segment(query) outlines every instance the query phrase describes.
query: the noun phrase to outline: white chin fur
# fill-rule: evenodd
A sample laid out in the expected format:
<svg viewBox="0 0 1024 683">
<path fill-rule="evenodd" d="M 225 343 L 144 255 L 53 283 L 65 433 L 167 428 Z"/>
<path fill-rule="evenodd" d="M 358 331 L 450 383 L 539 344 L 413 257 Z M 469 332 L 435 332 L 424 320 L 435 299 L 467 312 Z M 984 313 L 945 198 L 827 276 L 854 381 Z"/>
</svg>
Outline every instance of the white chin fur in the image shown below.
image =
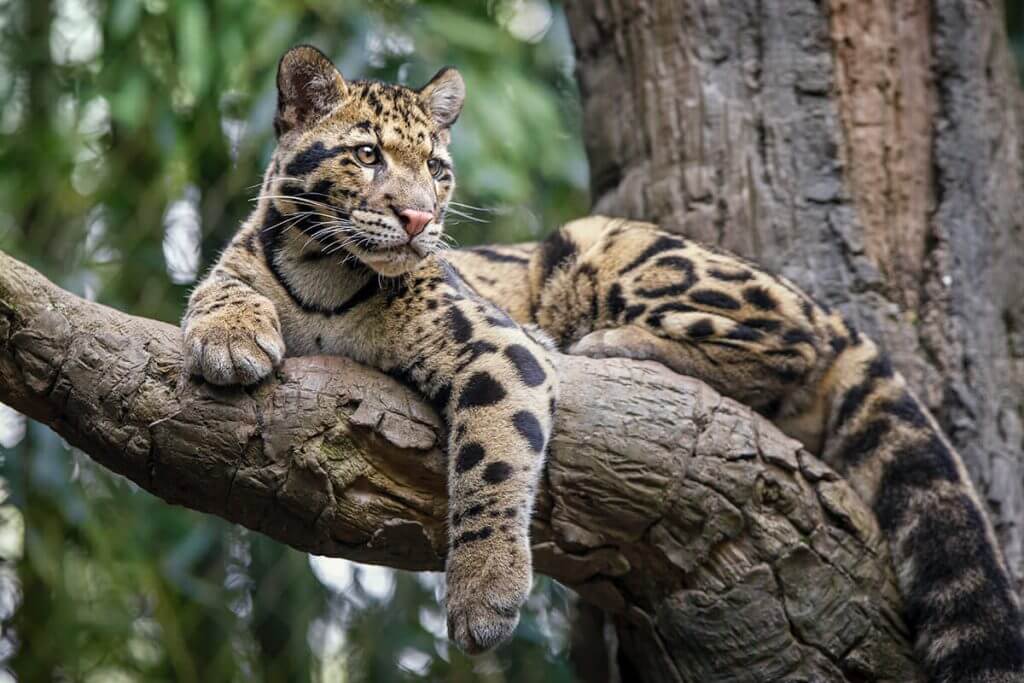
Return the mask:
<svg viewBox="0 0 1024 683">
<path fill-rule="evenodd" d="M 360 261 L 377 273 L 386 277 L 395 277 L 415 269 L 420 262 L 422 258 L 410 249 L 402 249 L 401 251 L 385 253 L 362 252 L 355 254 Z"/>
</svg>

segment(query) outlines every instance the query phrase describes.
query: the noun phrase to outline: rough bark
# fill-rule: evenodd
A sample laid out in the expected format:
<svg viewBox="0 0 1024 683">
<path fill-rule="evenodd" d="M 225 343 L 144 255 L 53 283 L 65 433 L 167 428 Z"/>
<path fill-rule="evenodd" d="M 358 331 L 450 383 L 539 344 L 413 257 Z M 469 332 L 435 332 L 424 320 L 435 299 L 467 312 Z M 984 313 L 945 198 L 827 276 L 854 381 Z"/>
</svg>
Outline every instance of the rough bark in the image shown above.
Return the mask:
<svg viewBox="0 0 1024 683">
<path fill-rule="evenodd" d="M 820 299 L 839 308 L 892 353 L 897 364 L 952 438 L 988 502 L 1010 565 L 1020 582 L 1024 568 L 1024 329 L 1024 176 L 1021 96 L 1004 32 L 1002 4 L 954 0 L 713 0 L 567 0 L 567 13 L 576 48 L 595 212 L 643 219 L 748 256 L 793 279 Z M 626 646 L 624 657 L 643 663 Z"/>
<path fill-rule="evenodd" d="M 563 356 L 557 359 L 564 387 L 562 402 L 532 531 L 536 568 L 574 588 L 588 601 L 614 615 L 623 647 L 643 655 L 644 672 L 624 671 L 631 681 L 916 680 L 886 551 L 870 512 L 839 477 L 764 420 L 705 386 L 652 363 Z M 167 324 L 129 316 L 80 299 L 56 287 L 30 268 L 0 253 L 0 400 L 49 426 L 105 466 L 169 502 L 225 517 L 302 550 L 414 570 L 441 570 L 445 548 L 444 456 L 438 448 L 441 425 L 437 417 L 414 393 L 379 373 L 341 358 L 290 358 L 274 379 L 252 390 L 213 388 L 180 377 L 179 330 Z"/>
<path fill-rule="evenodd" d="M 1024 256 L 1024 185 L 1022 97 L 1004 32 L 1002 3 L 965 0 L 635 0 L 568 0 L 567 9 L 578 58 L 578 75 L 583 97 L 585 140 L 591 164 L 595 211 L 644 219 L 746 255 L 793 279 L 822 300 L 836 306 L 885 347 L 956 444 L 990 506 L 1009 563 L 1020 581 L 1024 567 Z"/>
</svg>

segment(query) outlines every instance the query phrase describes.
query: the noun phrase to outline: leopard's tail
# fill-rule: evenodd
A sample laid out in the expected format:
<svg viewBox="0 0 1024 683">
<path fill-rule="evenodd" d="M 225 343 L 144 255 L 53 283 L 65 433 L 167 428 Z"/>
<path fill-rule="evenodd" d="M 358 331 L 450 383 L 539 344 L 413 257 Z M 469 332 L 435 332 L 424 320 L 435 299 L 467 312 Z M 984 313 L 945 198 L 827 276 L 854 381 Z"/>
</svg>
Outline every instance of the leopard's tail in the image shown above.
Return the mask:
<svg viewBox="0 0 1024 683">
<path fill-rule="evenodd" d="M 961 460 L 901 376 L 894 372 L 887 358 L 869 340 L 863 339 L 839 355 L 830 374 L 834 379 L 832 409 L 823 457 L 846 476 L 863 498 L 871 504 L 889 544 L 905 606 L 906 619 L 915 636 L 915 648 L 932 683 L 996 683 L 1024 681 L 1024 641 L 1020 611 L 1014 589 L 992 529 Z"/>
</svg>

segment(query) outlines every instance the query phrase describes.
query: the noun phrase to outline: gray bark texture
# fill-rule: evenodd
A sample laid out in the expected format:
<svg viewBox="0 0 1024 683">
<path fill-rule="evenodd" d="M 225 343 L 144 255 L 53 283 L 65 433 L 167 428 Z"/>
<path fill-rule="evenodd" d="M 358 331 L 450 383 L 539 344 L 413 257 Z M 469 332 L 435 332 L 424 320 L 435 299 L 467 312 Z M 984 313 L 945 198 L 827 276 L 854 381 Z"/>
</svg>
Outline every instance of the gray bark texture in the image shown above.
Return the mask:
<svg viewBox="0 0 1024 683">
<path fill-rule="evenodd" d="M 1024 229 L 1022 97 L 1005 33 L 1002 2 L 983 3 L 972 0 L 849 0 L 766 2 L 762 0 L 571 0 L 567 5 L 576 48 L 596 212 L 644 219 L 752 258 L 796 281 L 824 302 L 840 307 L 857 325 L 885 345 L 963 455 L 977 484 L 986 493 L 1009 561 L 1020 582 L 1024 547 Z"/>
<path fill-rule="evenodd" d="M 899 614 L 900 604 L 884 543 L 870 512 L 843 480 L 763 419 L 706 386 L 649 362 L 558 356 L 563 395 L 532 531 L 535 568 L 574 588 L 588 603 L 615 617 L 616 629 L 594 625 L 598 634 L 616 637 L 629 658 L 603 657 L 592 673 L 633 681 L 920 681 Z M 438 417 L 412 392 L 380 373 L 335 356 L 289 359 L 273 379 L 254 389 L 222 389 L 181 378 L 180 331 L 169 324 L 133 317 L 68 294 L 16 260 L 0 253 L 0 401 L 42 422 L 106 467 L 167 501 L 224 517 L 302 550 L 414 570 L 441 570 L 445 551 L 445 465 Z M 643 670 L 620 670 L 620 662 L 643 662 Z"/>
<path fill-rule="evenodd" d="M 886 348 L 959 449 L 988 505 L 1019 589 L 1024 568 L 1024 185 L 1022 97 L 1005 33 L 1003 3 L 964 0 L 566 0 L 576 52 L 595 212 L 646 220 L 759 261 L 840 310 Z M 739 672 L 734 680 L 756 680 Z"/>
</svg>

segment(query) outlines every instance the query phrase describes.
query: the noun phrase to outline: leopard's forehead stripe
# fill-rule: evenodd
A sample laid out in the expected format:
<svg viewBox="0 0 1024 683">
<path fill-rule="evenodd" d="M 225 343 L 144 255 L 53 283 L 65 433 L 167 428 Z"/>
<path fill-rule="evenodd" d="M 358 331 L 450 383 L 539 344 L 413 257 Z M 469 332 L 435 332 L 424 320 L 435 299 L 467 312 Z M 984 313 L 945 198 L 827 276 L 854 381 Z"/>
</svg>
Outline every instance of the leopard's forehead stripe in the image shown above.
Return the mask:
<svg viewBox="0 0 1024 683">
<path fill-rule="evenodd" d="M 381 123 L 398 123 L 410 127 L 412 131 L 432 130 L 434 126 L 417 93 L 405 87 L 373 81 L 353 81 L 349 83 L 350 89 L 349 98 L 365 103 Z"/>
</svg>

